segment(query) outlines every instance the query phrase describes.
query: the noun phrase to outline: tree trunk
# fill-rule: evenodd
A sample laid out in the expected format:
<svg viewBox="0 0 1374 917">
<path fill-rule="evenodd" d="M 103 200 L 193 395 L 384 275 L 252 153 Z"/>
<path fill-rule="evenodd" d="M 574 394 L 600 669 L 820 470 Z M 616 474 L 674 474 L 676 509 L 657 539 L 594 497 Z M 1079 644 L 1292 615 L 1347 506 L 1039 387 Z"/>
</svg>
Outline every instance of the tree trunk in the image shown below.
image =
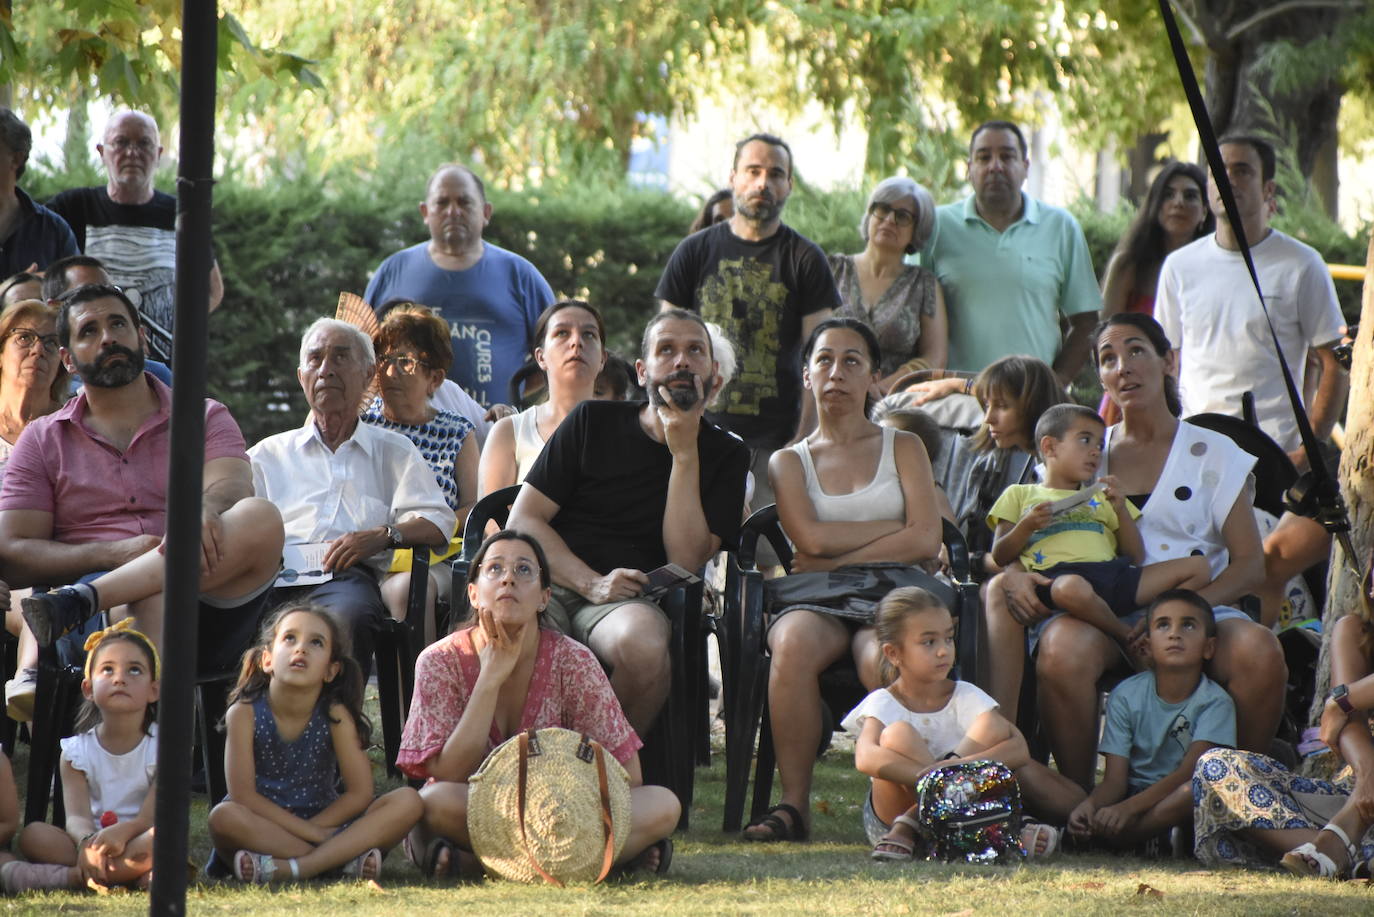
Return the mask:
<svg viewBox="0 0 1374 917">
<path fill-rule="evenodd" d="M 1275 75 L 1263 55 L 1266 46 L 1281 40 L 1301 46 L 1333 34 L 1352 15 L 1349 7 L 1313 5 L 1268 17 L 1261 15 L 1273 0 L 1200 0 L 1192 5 L 1211 52 L 1206 65 L 1204 94 L 1218 137 L 1232 132 L 1277 137 L 1280 151 L 1289 150 L 1296 158 L 1293 164 L 1304 178 L 1312 176 L 1322 150 L 1332 148 L 1337 138 L 1337 116 L 1344 87 L 1332 79 L 1277 92 Z"/>
<path fill-rule="evenodd" d="M 1328 579 L 1327 601 L 1322 623 L 1323 635 L 1329 635 L 1339 617 L 1351 612 L 1368 614 L 1365 577 L 1374 545 L 1374 242 L 1372 238 L 1367 255 L 1360 325 L 1354 350 L 1346 424 L 1346 442 L 1339 469 L 1340 484 L 1352 527 L 1351 537 L 1356 557 L 1346 558 L 1338 543 L 1333 544 Z M 1319 719 L 1330 685 L 1330 640 L 1324 638 L 1320 655 L 1313 708 L 1309 714 L 1311 723 Z"/>
</svg>

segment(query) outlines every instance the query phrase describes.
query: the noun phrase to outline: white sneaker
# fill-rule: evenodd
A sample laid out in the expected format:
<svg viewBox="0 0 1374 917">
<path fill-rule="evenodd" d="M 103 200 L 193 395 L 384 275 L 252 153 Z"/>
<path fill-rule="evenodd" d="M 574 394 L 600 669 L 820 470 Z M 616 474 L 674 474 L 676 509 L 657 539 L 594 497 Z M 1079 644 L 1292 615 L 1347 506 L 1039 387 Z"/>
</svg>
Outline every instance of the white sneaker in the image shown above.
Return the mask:
<svg viewBox="0 0 1374 917">
<path fill-rule="evenodd" d="M 37 670 L 33 668 L 23 668 L 5 686 L 6 711 L 9 718 L 17 722 L 31 722 L 33 715 L 37 682 Z"/>
</svg>

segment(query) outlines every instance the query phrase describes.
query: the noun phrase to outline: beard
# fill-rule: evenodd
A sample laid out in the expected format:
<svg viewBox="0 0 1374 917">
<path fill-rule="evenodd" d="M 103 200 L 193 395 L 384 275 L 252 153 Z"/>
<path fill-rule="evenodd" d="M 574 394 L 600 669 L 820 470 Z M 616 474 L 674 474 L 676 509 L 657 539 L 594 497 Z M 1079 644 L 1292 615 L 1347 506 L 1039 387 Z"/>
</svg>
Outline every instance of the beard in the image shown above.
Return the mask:
<svg viewBox="0 0 1374 917">
<path fill-rule="evenodd" d="M 765 192 L 747 199 L 737 195 L 733 198 L 735 210 L 749 220 L 758 223 L 766 223 L 770 222 L 778 217 L 783 207 L 783 202 L 778 200 L 771 193 Z"/>
<path fill-rule="evenodd" d="M 142 347 L 135 351 L 117 344 L 113 344 L 99 355 L 93 363 L 75 362 L 76 369 L 84 384 L 100 388 L 119 388 L 131 383 L 143 374 L 145 366 L 145 355 Z M 125 357 L 125 361 L 111 364 L 111 357 L 121 355 Z"/>
<path fill-rule="evenodd" d="M 694 382 L 699 377 L 687 370 L 683 370 L 649 382 L 648 394 L 651 405 L 656 407 L 667 404 L 659 390 L 660 386 L 667 386 L 668 395 L 674 406 L 681 410 L 690 410 L 700 401 Z M 680 381 L 693 383 L 692 387 L 671 387 L 670 383 Z"/>
</svg>

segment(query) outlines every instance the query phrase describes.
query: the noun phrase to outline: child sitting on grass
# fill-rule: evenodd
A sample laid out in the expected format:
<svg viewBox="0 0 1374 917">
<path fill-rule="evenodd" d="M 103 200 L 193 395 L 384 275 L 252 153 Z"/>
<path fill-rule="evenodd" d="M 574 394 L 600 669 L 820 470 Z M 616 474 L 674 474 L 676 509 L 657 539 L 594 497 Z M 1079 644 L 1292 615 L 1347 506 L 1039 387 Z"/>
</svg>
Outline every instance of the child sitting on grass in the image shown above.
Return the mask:
<svg viewBox="0 0 1374 917">
<path fill-rule="evenodd" d="M 1121 618 L 1127 616 L 1171 588 L 1201 588 L 1211 581 L 1211 570 L 1204 556 L 1179 558 L 1141 567 L 1145 549 L 1134 520 L 1140 512 L 1121 495 L 1112 476 L 1102 478 L 1101 492 L 1056 513 L 1052 503 L 1078 495 L 1082 486 L 1092 481 L 1101 462 L 1105 425 L 1093 409 L 1075 404 L 1060 404 L 1047 409 L 1036 425 L 1036 436 L 1045 468 L 1043 484 L 1010 485 L 990 510 L 987 523 L 995 528 L 992 557 L 1000 567 L 1018 560 L 1024 568 L 1050 580 L 1036 589 L 1043 603 L 1086 621 L 1116 639 L 1127 652 L 1143 627 L 1130 628 Z M 989 614 L 1008 614 L 1001 589 L 989 589 Z"/>
<path fill-rule="evenodd" d="M 938 766 L 978 760 L 996 760 L 1012 770 L 1028 803 L 1052 818 L 1063 820 L 1083 797 L 1083 789 L 1030 757 L 1024 736 L 998 711 L 996 702 L 975 685 L 947 677 L 955 661 L 953 617 L 934 594 L 916 586 L 894 589 L 880 602 L 874 622 L 883 657 L 881 672 L 885 686 L 869 694 L 843 721 L 843 729 L 858 736 L 855 753 L 856 768 L 871 778 L 871 788 L 863 810 L 864 828 L 873 847 L 873 860 L 907 862 L 928 852 L 921 848 L 915 787 L 922 776 Z M 1022 843 L 1028 856 L 1049 856 L 1058 844 L 1059 832 L 1051 826 L 1031 822 L 1023 826 Z"/>
<path fill-rule="evenodd" d="M 1212 606 L 1191 590 L 1173 589 L 1158 596 L 1146 614 L 1148 650 L 1153 669 L 1141 672 L 1120 683 L 1108 698 L 1105 725 L 1099 749 L 1106 759 L 1103 779 L 1069 817 L 1069 832 L 1076 837 L 1101 839 L 1115 847 L 1130 847 L 1191 824 L 1193 801 L 1191 778 L 1199 756 L 1215 746 L 1235 746 L 1235 706 L 1226 691 L 1203 674 L 1204 663 L 1213 656 L 1217 631 Z"/>
</svg>

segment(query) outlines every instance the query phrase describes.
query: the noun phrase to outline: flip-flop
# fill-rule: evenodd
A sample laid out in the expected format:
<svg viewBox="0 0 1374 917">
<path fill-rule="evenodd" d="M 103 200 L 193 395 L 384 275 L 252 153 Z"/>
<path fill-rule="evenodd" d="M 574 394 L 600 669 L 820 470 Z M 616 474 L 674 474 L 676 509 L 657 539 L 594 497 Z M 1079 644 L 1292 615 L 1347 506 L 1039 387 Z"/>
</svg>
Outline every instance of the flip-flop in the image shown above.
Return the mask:
<svg viewBox="0 0 1374 917">
<path fill-rule="evenodd" d="M 782 841 L 803 842 L 808 840 L 808 829 L 800 811 L 788 803 L 779 803 L 771 808 L 763 816 L 747 825 L 742 836 L 746 841 L 765 842 L 775 842 Z M 770 833 L 766 836 L 754 836 L 747 833 L 749 828 L 763 827 L 768 829 Z M 778 816 L 779 811 L 792 819 L 790 824 Z"/>
</svg>

